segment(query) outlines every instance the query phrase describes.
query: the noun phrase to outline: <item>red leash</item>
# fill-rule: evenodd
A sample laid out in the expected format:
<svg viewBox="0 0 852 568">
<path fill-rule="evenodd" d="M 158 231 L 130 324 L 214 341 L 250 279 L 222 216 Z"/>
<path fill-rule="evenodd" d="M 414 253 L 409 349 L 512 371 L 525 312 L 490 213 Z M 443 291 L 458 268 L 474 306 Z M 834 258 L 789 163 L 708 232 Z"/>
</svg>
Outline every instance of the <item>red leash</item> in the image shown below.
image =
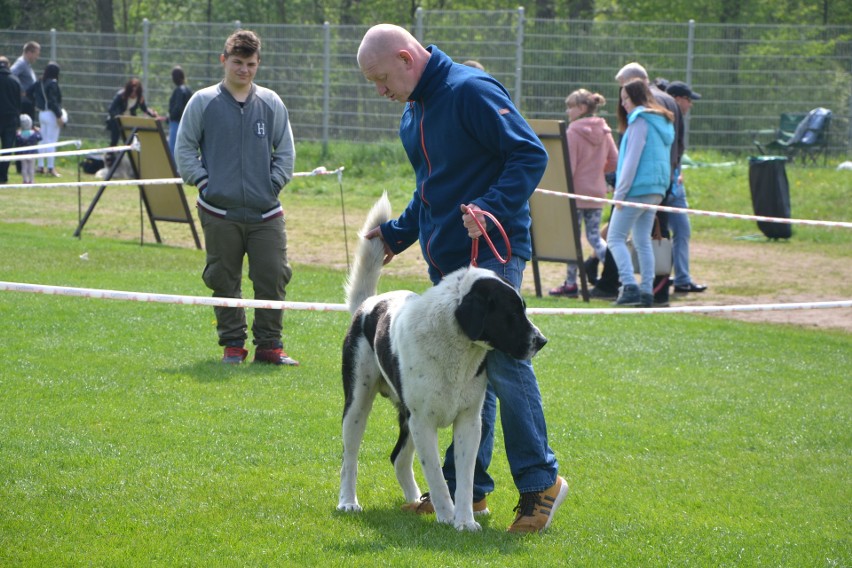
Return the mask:
<svg viewBox="0 0 852 568">
<path fill-rule="evenodd" d="M 497 260 L 502 264 L 506 264 L 511 258 L 511 246 L 507 234 L 495 216 L 489 212 L 477 208 L 464 206 L 463 210 L 472 217 L 489 247 Z M 488 235 L 485 228 L 475 214 L 480 213 L 492 221 L 503 237 L 507 250 L 507 256 L 505 259 L 500 255 L 492 241 Z M 476 260 L 478 256 L 479 242 L 479 237 L 473 239 L 471 253 L 471 266 L 477 266 Z"/>
</svg>

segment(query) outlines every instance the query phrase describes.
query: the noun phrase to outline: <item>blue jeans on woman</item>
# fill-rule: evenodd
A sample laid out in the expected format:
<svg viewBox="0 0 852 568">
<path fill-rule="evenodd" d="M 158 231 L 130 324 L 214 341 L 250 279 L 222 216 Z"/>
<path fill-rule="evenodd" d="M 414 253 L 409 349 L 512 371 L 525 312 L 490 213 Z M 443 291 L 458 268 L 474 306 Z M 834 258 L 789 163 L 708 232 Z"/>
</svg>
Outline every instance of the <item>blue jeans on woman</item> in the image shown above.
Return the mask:
<svg viewBox="0 0 852 568">
<path fill-rule="evenodd" d="M 519 361 L 499 351 L 491 350 L 486 357 L 488 384 L 482 412 L 482 433 L 474 471 L 474 501 L 478 501 L 494 490 L 494 481 L 487 472 L 492 456 L 498 398 L 500 402 L 501 421 L 507 458 L 515 484 L 520 493 L 541 492 L 551 487 L 556 481 L 558 470 L 558 462 L 547 440 L 547 431 L 540 391 L 530 360 Z M 495 259 L 483 260 L 478 267 L 493 271 L 520 290 L 526 260 L 513 256 L 505 266 Z M 455 473 L 453 444 L 446 451 L 443 472 L 451 494 L 455 492 Z"/>
<path fill-rule="evenodd" d="M 614 209 L 610 220 L 607 238 L 608 247 L 618 268 L 619 277 L 622 286 L 637 285 L 631 256 L 626 243 L 628 235 L 632 233 L 633 243 L 639 259 L 641 279 L 639 289 L 641 293 L 653 294 L 653 285 L 655 274 L 655 264 L 651 238 L 655 215 L 655 210 L 626 206 L 621 206 Z M 653 205 L 659 204 L 663 198 L 663 194 L 651 194 L 634 197 L 627 197 L 624 201 Z"/>
</svg>

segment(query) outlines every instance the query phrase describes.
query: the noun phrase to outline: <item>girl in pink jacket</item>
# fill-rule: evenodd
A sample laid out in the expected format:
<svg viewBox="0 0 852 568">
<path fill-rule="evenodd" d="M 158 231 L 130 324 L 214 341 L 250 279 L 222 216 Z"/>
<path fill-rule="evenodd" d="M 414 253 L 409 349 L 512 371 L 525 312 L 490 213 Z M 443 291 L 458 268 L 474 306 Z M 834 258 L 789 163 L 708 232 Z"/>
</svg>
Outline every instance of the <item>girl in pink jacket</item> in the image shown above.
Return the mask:
<svg viewBox="0 0 852 568">
<path fill-rule="evenodd" d="M 612 136 L 611 130 L 604 119 L 596 115 L 597 110 L 607 102 L 600 93 L 592 93 L 585 89 L 580 89 L 571 93 L 566 99 L 566 113 L 570 122 L 567 132 L 567 136 L 574 191 L 577 195 L 605 198 L 607 193 L 607 184 L 604 177 L 605 173 L 614 172 L 618 161 L 618 151 Z M 604 258 L 607 244 L 600 233 L 603 203 L 576 199 L 577 216 L 576 222 L 585 226 L 586 237 L 598 260 Z M 548 292 L 553 296 L 578 297 L 577 277 L 577 263 L 568 263 L 566 282 Z M 596 274 L 597 263 L 593 263 Z M 588 269 L 592 263 L 587 263 Z"/>
</svg>

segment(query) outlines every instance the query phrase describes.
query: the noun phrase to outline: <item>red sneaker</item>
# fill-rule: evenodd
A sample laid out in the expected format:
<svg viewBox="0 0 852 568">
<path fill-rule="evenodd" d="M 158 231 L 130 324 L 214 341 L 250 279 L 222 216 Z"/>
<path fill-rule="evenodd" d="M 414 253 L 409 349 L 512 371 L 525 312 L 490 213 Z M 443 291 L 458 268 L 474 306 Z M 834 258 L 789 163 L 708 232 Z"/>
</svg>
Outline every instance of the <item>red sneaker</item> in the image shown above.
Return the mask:
<svg viewBox="0 0 852 568">
<path fill-rule="evenodd" d="M 268 363 L 268 364 L 292 366 L 299 366 L 299 362 L 292 358 L 281 348 L 277 348 L 273 349 L 256 349 L 254 362 Z"/>
<path fill-rule="evenodd" d="M 248 354 L 248 351 L 242 347 L 229 347 L 225 347 L 222 363 L 229 364 L 240 364 L 245 360 Z"/>
<path fill-rule="evenodd" d="M 579 294 L 578 287 L 576 284 L 572 285 L 568 285 L 567 283 L 563 283 L 563 284 L 550 290 L 549 293 L 550 296 L 560 296 L 572 298 L 576 298 Z"/>
</svg>

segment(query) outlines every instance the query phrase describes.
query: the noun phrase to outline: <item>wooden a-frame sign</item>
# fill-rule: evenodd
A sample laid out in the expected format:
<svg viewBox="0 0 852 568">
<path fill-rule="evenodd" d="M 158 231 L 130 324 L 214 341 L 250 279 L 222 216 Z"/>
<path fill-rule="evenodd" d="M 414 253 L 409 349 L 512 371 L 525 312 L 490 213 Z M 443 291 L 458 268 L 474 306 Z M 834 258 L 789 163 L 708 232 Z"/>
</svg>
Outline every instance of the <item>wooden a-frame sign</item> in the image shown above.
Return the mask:
<svg viewBox="0 0 852 568">
<path fill-rule="evenodd" d="M 111 180 L 122 159 L 129 159 L 135 179 L 170 179 L 179 177 L 161 122 L 149 117 L 119 116 L 118 120 L 125 145 L 130 145 L 135 138 L 139 141 L 140 151 L 126 150 L 119 152 L 104 180 Z M 139 185 L 140 199 L 147 213 L 157 244 L 162 242 L 156 221 L 183 223 L 188 224 L 197 248 L 202 249 L 200 240 L 181 183 L 166 183 L 162 184 Z M 79 237 L 84 226 L 90 217 L 107 186 L 101 186 L 80 221 L 74 235 Z"/>
<path fill-rule="evenodd" d="M 566 263 L 577 262 L 581 296 L 585 301 L 589 301 L 588 287 L 582 253 L 579 228 L 576 221 L 576 205 L 574 199 L 536 192 L 530 197 L 531 231 L 533 249 L 531 262 L 533 270 L 535 292 L 538 297 L 542 295 L 538 262 L 543 261 Z M 547 150 L 549 158 L 547 168 L 537 188 L 563 193 L 574 193 L 566 133 L 567 127 L 563 120 L 530 119 L 529 123 Z"/>
</svg>

